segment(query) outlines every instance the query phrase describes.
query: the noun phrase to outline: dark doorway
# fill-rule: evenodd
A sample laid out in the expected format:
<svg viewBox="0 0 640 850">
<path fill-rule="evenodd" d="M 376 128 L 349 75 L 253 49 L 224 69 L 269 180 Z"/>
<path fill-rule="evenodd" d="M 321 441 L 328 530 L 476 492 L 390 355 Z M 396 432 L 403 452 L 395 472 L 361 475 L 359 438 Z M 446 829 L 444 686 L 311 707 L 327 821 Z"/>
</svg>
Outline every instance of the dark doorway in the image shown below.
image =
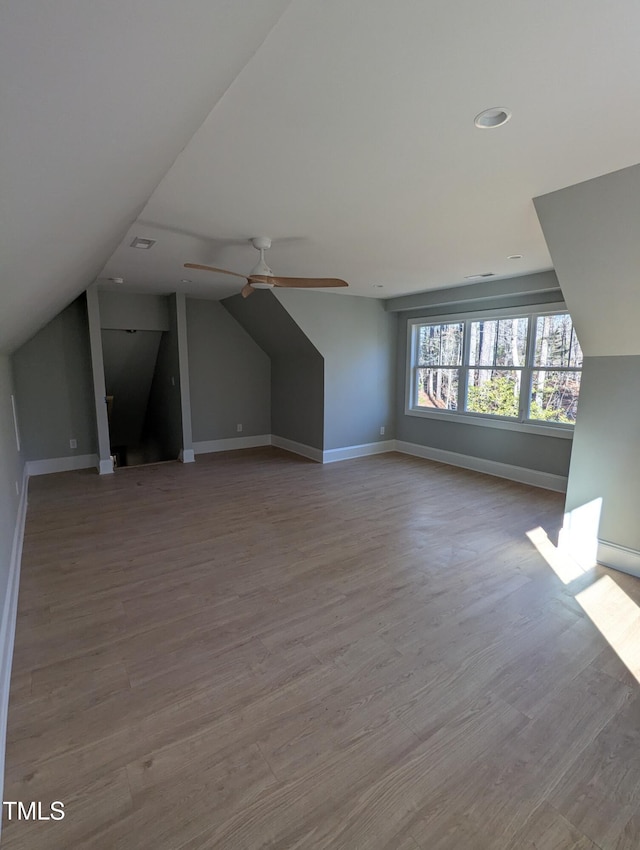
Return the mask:
<svg viewBox="0 0 640 850">
<path fill-rule="evenodd" d="M 176 459 L 177 455 L 173 440 L 169 438 L 163 419 L 162 402 L 164 384 L 168 382 L 175 387 L 176 377 L 164 373 L 161 353 L 168 333 L 157 330 L 138 330 L 102 329 L 102 339 L 111 451 L 116 467 L 132 466 Z"/>
</svg>

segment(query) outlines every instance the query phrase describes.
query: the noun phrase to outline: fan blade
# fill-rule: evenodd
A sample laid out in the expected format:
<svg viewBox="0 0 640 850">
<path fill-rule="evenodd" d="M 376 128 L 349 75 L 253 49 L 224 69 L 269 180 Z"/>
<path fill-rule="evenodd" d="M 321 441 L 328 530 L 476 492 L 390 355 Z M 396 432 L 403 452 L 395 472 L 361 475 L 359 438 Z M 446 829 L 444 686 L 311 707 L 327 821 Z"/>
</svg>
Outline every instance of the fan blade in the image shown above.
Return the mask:
<svg viewBox="0 0 640 850">
<path fill-rule="evenodd" d="M 250 275 L 249 282 L 255 281 L 270 284 L 276 287 L 303 288 L 318 288 L 341 287 L 347 287 L 348 283 L 344 280 L 332 278 L 290 278 L 265 276 L 261 275 Z"/>
<path fill-rule="evenodd" d="M 216 273 L 220 273 L 238 277 L 244 280 L 248 280 L 247 276 L 243 275 L 227 270 L 208 266 L 199 264 L 185 263 L 184 266 L 185 268 L 208 271 Z"/>
<path fill-rule="evenodd" d="M 240 294 L 241 294 L 243 298 L 247 298 L 248 297 L 255 292 L 255 290 L 249 283 L 243 287 Z"/>
</svg>

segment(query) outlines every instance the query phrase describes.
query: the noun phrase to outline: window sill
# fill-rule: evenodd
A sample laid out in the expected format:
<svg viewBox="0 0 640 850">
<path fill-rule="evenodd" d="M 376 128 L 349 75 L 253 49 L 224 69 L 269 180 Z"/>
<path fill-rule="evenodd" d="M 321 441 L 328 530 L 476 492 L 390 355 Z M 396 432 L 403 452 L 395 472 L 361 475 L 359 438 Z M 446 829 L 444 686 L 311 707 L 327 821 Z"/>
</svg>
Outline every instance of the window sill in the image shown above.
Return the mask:
<svg viewBox="0 0 640 850">
<path fill-rule="evenodd" d="M 406 408 L 405 415 L 421 418 L 438 419 L 466 424 L 492 428 L 516 431 L 532 434 L 565 439 L 573 439 L 574 427 L 558 424 L 545 424 L 530 422 L 523 422 L 502 418 L 450 411 Z"/>
</svg>

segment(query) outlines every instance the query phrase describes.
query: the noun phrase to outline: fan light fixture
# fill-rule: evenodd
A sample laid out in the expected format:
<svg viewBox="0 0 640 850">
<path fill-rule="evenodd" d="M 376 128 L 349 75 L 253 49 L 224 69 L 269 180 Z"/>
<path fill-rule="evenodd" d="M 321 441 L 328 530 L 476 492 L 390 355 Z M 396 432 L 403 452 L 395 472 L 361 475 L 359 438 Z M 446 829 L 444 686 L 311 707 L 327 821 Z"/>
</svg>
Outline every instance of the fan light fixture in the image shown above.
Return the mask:
<svg viewBox="0 0 640 850">
<path fill-rule="evenodd" d="M 245 298 L 252 294 L 256 289 L 271 289 L 275 287 L 281 287 L 298 289 L 348 287 L 347 281 L 335 278 L 280 277 L 275 275 L 266 263 L 263 252 L 271 247 L 271 239 L 267 237 L 255 237 L 248 241 L 260 252 L 260 258 L 257 264 L 247 276 L 237 272 L 201 264 L 185 263 L 185 268 L 228 275 L 245 280 L 246 284 L 242 289 L 240 294 Z"/>
<path fill-rule="evenodd" d="M 268 237 L 256 237 L 251 240 L 253 245 L 260 253 L 260 258 L 258 262 L 249 274 L 249 278 L 254 276 L 269 277 L 274 277 L 273 272 L 267 264 L 264 257 L 264 252 L 271 247 L 271 239 Z M 256 281 L 251 283 L 254 289 L 273 289 L 275 284 L 265 281 Z"/>
</svg>

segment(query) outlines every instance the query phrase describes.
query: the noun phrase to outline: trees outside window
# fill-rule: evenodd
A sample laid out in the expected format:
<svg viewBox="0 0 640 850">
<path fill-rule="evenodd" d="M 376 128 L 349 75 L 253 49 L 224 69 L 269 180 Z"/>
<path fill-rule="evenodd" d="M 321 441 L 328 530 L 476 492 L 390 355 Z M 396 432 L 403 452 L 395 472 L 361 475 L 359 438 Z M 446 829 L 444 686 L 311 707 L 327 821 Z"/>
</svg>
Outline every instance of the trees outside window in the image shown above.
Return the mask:
<svg viewBox="0 0 640 850">
<path fill-rule="evenodd" d="M 536 322 L 531 389 L 530 414 L 531 419 L 571 424 L 575 421 L 578 402 L 583 355 L 569 314 L 557 314 L 548 316 L 538 316 Z"/>
<path fill-rule="evenodd" d="M 453 410 L 457 410 L 458 392 L 458 373 L 462 360 L 463 323 L 421 325 L 418 330 L 418 344 L 417 388 L 418 404 L 423 407 Z"/>
<path fill-rule="evenodd" d="M 561 425 L 573 425 L 576 417 L 583 357 L 569 313 L 470 319 L 464 321 L 441 323 L 412 321 L 412 355 L 410 367 L 410 409 L 452 411 L 474 415 Z"/>
</svg>

